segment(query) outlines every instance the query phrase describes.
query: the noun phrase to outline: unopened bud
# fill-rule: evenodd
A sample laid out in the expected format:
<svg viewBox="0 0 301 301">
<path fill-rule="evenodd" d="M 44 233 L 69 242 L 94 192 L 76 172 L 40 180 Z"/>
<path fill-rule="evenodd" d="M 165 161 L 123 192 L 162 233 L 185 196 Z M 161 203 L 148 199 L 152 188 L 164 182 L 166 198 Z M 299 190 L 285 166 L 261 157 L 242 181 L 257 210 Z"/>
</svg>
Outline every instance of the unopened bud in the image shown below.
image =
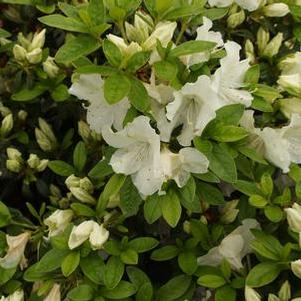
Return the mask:
<svg viewBox="0 0 301 301">
<path fill-rule="evenodd" d="M 41 62 L 42 58 L 42 49 L 38 48 L 35 49 L 30 52 L 29 51 L 26 55 L 26 58 L 30 64 L 37 64 Z"/>
<path fill-rule="evenodd" d="M 61 192 L 59 188 L 55 185 L 54 184 L 50 184 L 50 185 L 49 189 L 52 196 L 60 198 L 61 196 Z"/>
<path fill-rule="evenodd" d="M 79 187 L 85 190 L 89 193 L 93 193 L 94 189 L 94 187 L 92 183 L 91 182 L 88 177 L 83 177 L 85 178 L 80 179 L 79 183 Z"/>
<path fill-rule="evenodd" d="M 11 110 L 7 107 L 3 106 L 0 102 L 0 112 L 2 116 L 2 117 L 6 117 L 7 115 L 12 114 Z"/>
<path fill-rule="evenodd" d="M 51 127 L 44 119 L 40 118 L 39 117 L 38 123 L 39 121 L 39 126 L 42 131 L 48 138 L 53 144 L 57 144 L 57 140 L 53 132 Z"/>
<path fill-rule="evenodd" d="M 0 134 L 3 136 L 7 136 L 5 135 L 9 134 L 13 127 L 13 115 L 11 114 L 7 115 L 2 121 L 1 127 L 0 130 Z"/>
<path fill-rule="evenodd" d="M 245 45 L 245 54 L 247 58 L 248 58 L 250 63 L 255 63 L 256 59 L 256 57 L 253 42 L 252 44 L 251 40 L 247 39 Z"/>
<path fill-rule="evenodd" d="M 288 281 L 285 281 L 281 287 L 278 295 L 281 301 L 290 301 L 291 297 L 291 289 L 290 285 Z"/>
<path fill-rule="evenodd" d="M 268 44 L 265 48 L 263 52 L 263 56 L 265 56 L 271 58 L 276 55 L 277 55 L 281 46 L 283 39 L 283 33 L 278 33 Z"/>
<path fill-rule="evenodd" d="M 25 49 L 21 46 L 17 44 L 13 48 L 13 53 L 14 57 L 17 61 L 22 62 L 26 60 L 26 57 L 27 53 Z"/>
<path fill-rule="evenodd" d="M 75 176 L 74 174 L 70 175 L 65 181 L 65 183 L 68 188 L 69 189 L 73 187 L 79 187 L 80 183 L 80 178 Z"/>
<path fill-rule="evenodd" d="M 30 45 L 30 41 L 25 37 L 24 37 L 23 33 L 19 32 L 21 33 L 18 33 L 18 42 L 23 48 L 28 49 L 28 48 Z"/>
<path fill-rule="evenodd" d="M 261 301 L 261 297 L 260 296 L 253 288 L 246 286 L 245 289 L 245 300 L 248 301 Z"/>
<path fill-rule="evenodd" d="M 229 28 L 235 28 L 244 22 L 245 18 L 245 14 L 244 10 L 240 10 L 240 11 L 229 16 L 227 20 L 227 24 Z"/>
<path fill-rule="evenodd" d="M 15 161 L 23 162 L 22 156 L 21 152 L 14 148 L 7 148 L 6 150 L 8 158 L 12 160 L 17 160 Z"/>
<path fill-rule="evenodd" d="M 38 172 L 42 172 L 43 171 L 47 168 L 49 160 L 45 159 L 41 160 L 40 159 L 40 164 L 36 167 L 36 171 Z"/>
<path fill-rule="evenodd" d="M 288 5 L 284 3 L 273 3 L 264 7 L 263 10 L 264 15 L 270 17 L 282 17 L 289 13 L 290 11 Z"/>
<path fill-rule="evenodd" d="M 227 203 L 221 211 L 221 216 L 220 221 L 224 224 L 229 224 L 233 222 L 236 218 L 239 212 L 239 210 L 235 208 L 238 204 L 239 200 L 234 200 L 227 202 Z"/>
<path fill-rule="evenodd" d="M 292 271 L 296 277 L 297 276 L 299 278 L 301 278 L 301 261 L 300 259 L 292 262 L 291 263 L 291 267 Z"/>
<path fill-rule="evenodd" d="M 37 142 L 42 150 L 48 152 L 49 152 L 55 149 L 52 143 L 49 139 L 40 129 L 36 128 L 35 129 L 35 134 Z"/>
<path fill-rule="evenodd" d="M 183 229 L 185 233 L 190 234 L 191 232 L 191 225 L 189 221 L 185 221 L 183 224 Z"/>
<path fill-rule="evenodd" d="M 18 116 L 19 120 L 24 121 L 25 121 L 28 115 L 28 113 L 26 111 L 22 110 L 21 109 L 18 113 Z"/>
<path fill-rule="evenodd" d="M 270 39 L 270 35 L 269 32 L 262 27 L 261 26 L 257 32 L 257 42 L 259 53 L 262 54 L 268 43 Z"/>
<path fill-rule="evenodd" d="M 43 69 L 47 74 L 50 78 L 54 78 L 58 75 L 59 71 L 59 67 L 55 64 L 54 59 L 53 57 L 48 56 L 48 57 L 44 63 L 43 61 Z"/>
<path fill-rule="evenodd" d="M 28 48 L 29 51 L 35 50 L 36 49 L 43 48 L 45 41 L 45 37 L 46 29 L 43 29 L 41 32 L 37 33 L 35 33 L 31 43 L 29 47 Z"/>
<path fill-rule="evenodd" d="M 88 142 L 91 138 L 91 130 L 88 124 L 83 121 L 79 121 L 78 124 L 78 132 L 82 139 L 86 142 Z"/>
<path fill-rule="evenodd" d="M 10 171 L 17 173 L 21 171 L 22 167 L 22 164 L 19 162 L 15 160 L 10 160 L 10 159 L 6 161 L 6 168 Z"/>
<path fill-rule="evenodd" d="M 73 195 L 79 200 L 84 203 L 93 204 L 97 203 L 96 202 L 96 201 L 88 192 L 83 189 L 79 187 L 71 187 L 70 190 Z"/>
<path fill-rule="evenodd" d="M 268 297 L 268 301 L 281 301 L 280 298 L 273 294 L 269 294 Z"/>
<path fill-rule="evenodd" d="M 40 160 L 38 156 L 35 154 L 30 154 L 29 159 L 27 161 L 28 166 L 33 169 L 36 169 L 39 164 L 40 164 Z"/>
</svg>

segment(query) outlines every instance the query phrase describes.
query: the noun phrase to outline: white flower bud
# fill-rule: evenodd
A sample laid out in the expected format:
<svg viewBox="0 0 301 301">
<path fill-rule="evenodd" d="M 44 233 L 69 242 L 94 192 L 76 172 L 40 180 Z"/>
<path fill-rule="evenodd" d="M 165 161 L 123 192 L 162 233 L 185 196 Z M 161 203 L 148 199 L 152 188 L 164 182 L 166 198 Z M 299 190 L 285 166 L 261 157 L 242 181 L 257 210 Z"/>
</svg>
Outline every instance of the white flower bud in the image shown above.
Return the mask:
<svg viewBox="0 0 301 301">
<path fill-rule="evenodd" d="M 301 207 L 299 204 L 295 203 L 294 203 L 292 207 L 293 208 L 289 208 L 285 209 L 285 210 L 287 214 L 287 219 L 289 226 L 290 227 L 292 231 L 300 233 L 301 231 Z"/>
<path fill-rule="evenodd" d="M 67 226 L 68 226 L 71 221 L 73 217 L 73 211 L 70 209 L 64 210 L 60 210 L 58 209 L 47 218 L 44 220 L 44 224 L 48 226 L 49 232 L 49 237 L 57 235 L 63 232 Z"/>
<path fill-rule="evenodd" d="M 19 32 L 21 33 L 18 33 L 18 41 L 21 46 L 26 49 L 28 49 L 29 45 L 30 47 L 31 42 L 25 37 L 24 37 L 23 33 Z"/>
<path fill-rule="evenodd" d="M 91 138 L 91 131 L 89 125 L 83 121 L 79 121 L 78 124 L 78 133 L 85 142 L 88 142 Z"/>
<path fill-rule="evenodd" d="M 47 295 L 43 300 L 44 301 L 59 301 L 61 300 L 60 285 L 56 283 L 55 283 Z"/>
<path fill-rule="evenodd" d="M 24 121 L 25 121 L 28 115 L 28 113 L 26 111 L 22 110 L 21 109 L 18 113 L 18 116 L 19 120 Z"/>
<path fill-rule="evenodd" d="M 51 151 L 55 148 L 54 147 L 52 143 L 49 139 L 40 129 L 36 128 L 35 129 L 35 134 L 37 142 L 42 150 L 48 152 L 46 151 Z"/>
<path fill-rule="evenodd" d="M 2 121 L 2 122 L 0 130 L 1 135 L 5 137 L 8 133 L 9 134 L 13 127 L 14 122 L 13 119 L 13 115 L 11 114 L 7 115 Z"/>
<path fill-rule="evenodd" d="M 42 131 L 49 139 L 49 140 L 53 142 L 53 144 L 56 144 L 57 142 L 57 140 L 53 132 L 51 127 L 44 119 L 40 118 L 39 118 L 38 123 L 39 121 L 39 126 Z"/>
<path fill-rule="evenodd" d="M 281 301 L 290 301 L 291 297 L 291 289 L 290 285 L 288 281 L 285 281 L 281 287 L 279 292 L 278 295 Z"/>
<path fill-rule="evenodd" d="M 65 183 L 68 188 L 69 189 L 73 187 L 79 187 L 80 183 L 80 178 L 75 176 L 73 173 L 72 175 L 71 175 L 68 177 L 67 178 L 65 181 Z"/>
<path fill-rule="evenodd" d="M 268 301 L 281 301 L 277 296 L 273 294 L 269 294 L 268 297 Z"/>
<path fill-rule="evenodd" d="M 244 22 L 245 18 L 245 14 L 244 10 L 240 10 L 240 11 L 229 16 L 227 20 L 227 24 L 229 28 L 235 28 Z"/>
<path fill-rule="evenodd" d="M 28 161 L 27 159 L 27 164 L 28 164 L 30 168 L 35 169 L 36 169 L 39 164 L 40 164 L 40 160 L 38 156 L 35 154 L 30 154 Z"/>
<path fill-rule="evenodd" d="M 248 301 L 261 301 L 261 297 L 260 296 L 253 288 L 246 286 L 245 289 L 245 300 Z"/>
<path fill-rule="evenodd" d="M 59 71 L 59 67 L 55 64 L 54 59 L 53 57 L 48 56 L 48 57 L 44 63 L 43 61 L 43 69 L 47 74 L 50 78 L 54 78 L 58 75 Z"/>
<path fill-rule="evenodd" d="M 257 41 L 258 49 L 260 54 L 263 53 L 264 50 L 268 43 L 270 39 L 270 35 L 269 32 L 262 27 L 261 26 L 257 32 Z"/>
<path fill-rule="evenodd" d="M 30 51 L 37 49 L 43 48 L 45 41 L 45 37 L 46 29 L 43 29 L 41 32 L 37 33 L 37 32 L 35 33 L 31 43 L 28 48 L 29 52 Z"/>
<path fill-rule="evenodd" d="M 256 60 L 256 56 L 253 43 L 252 44 L 251 40 L 247 39 L 245 45 L 245 54 L 247 58 L 248 58 L 250 63 L 254 63 Z"/>
<path fill-rule="evenodd" d="M 291 97 L 293 98 L 280 99 L 279 103 L 281 112 L 288 118 L 290 119 L 292 115 L 292 114 L 296 114 L 301 115 L 301 99 L 296 97 Z"/>
<path fill-rule="evenodd" d="M 283 41 L 283 33 L 278 33 L 268 44 L 265 48 L 263 52 L 263 56 L 269 57 L 270 58 L 278 54 L 280 48 Z"/>
<path fill-rule="evenodd" d="M 12 112 L 9 108 L 4 106 L 0 103 L 0 112 L 2 116 L 2 117 L 6 117 L 7 115 L 12 114 Z"/>
<path fill-rule="evenodd" d="M 22 168 L 22 164 L 19 162 L 15 160 L 7 160 L 6 163 L 6 167 L 9 171 L 13 172 L 18 173 L 20 172 Z"/>
<path fill-rule="evenodd" d="M 299 278 L 301 278 L 301 261 L 300 259 L 292 262 L 291 263 L 291 269 L 295 276 Z"/>
<path fill-rule="evenodd" d="M 263 8 L 264 15 L 270 17 L 282 17 L 289 13 L 290 11 L 288 5 L 284 3 L 273 3 L 268 5 Z"/>
<path fill-rule="evenodd" d="M 21 152 L 14 148 L 7 148 L 6 150 L 8 158 L 11 160 L 15 160 L 21 162 L 19 163 L 23 162 L 22 156 Z"/>
<path fill-rule="evenodd" d="M 93 196 L 91 196 L 88 192 L 83 189 L 79 187 L 71 187 L 70 190 L 73 195 L 79 200 L 84 203 L 93 204 L 97 203 Z"/>
<path fill-rule="evenodd" d="M 26 58 L 30 64 L 37 64 L 41 62 L 42 58 L 42 49 L 38 48 L 35 49 L 30 52 L 29 51 L 26 55 Z"/>
<path fill-rule="evenodd" d="M 42 160 L 41 160 L 39 165 L 36 167 L 36 171 L 38 172 L 42 172 L 43 171 L 47 168 L 49 160 L 45 159 L 44 159 Z"/>
<path fill-rule="evenodd" d="M 80 179 L 79 183 L 79 187 L 83 189 L 89 193 L 92 194 L 94 190 L 94 187 L 92 183 L 89 179 L 88 177 L 83 177 L 85 178 Z"/>
<path fill-rule="evenodd" d="M 27 52 L 26 51 L 23 47 L 17 44 L 13 48 L 13 54 L 15 59 L 20 62 L 24 62 L 26 59 Z"/>
</svg>

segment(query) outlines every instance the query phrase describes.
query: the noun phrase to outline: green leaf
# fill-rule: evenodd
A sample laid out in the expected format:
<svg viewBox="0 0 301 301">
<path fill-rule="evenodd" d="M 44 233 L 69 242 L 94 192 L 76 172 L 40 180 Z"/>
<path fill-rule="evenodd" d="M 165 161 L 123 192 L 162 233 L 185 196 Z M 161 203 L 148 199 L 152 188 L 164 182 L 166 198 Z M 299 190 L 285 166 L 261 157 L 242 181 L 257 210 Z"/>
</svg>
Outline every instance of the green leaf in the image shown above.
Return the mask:
<svg viewBox="0 0 301 301">
<path fill-rule="evenodd" d="M 260 185 L 261 189 L 265 196 L 269 198 L 272 194 L 273 193 L 274 185 L 273 180 L 270 174 L 269 173 L 265 173 L 261 176 Z"/>
<path fill-rule="evenodd" d="M 188 181 L 184 187 L 183 187 L 179 190 L 182 198 L 184 198 L 186 202 L 191 203 L 194 201 L 196 190 L 196 184 L 194 179 L 191 175 Z"/>
<path fill-rule="evenodd" d="M 222 122 L 225 125 L 239 125 L 239 123 L 242 117 L 245 110 L 245 106 L 241 104 L 231 104 L 233 105 L 228 105 L 221 108 L 216 111 L 216 116 L 215 120 Z"/>
<path fill-rule="evenodd" d="M 67 177 L 75 173 L 75 171 L 74 167 L 67 163 L 63 161 L 59 160 L 56 160 L 48 162 L 48 167 L 55 173 L 61 176 L 65 176 Z"/>
<path fill-rule="evenodd" d="M 59 102 L 61 102 L 67 100 L 70 96 L 67 86 L 63 84 L 59 84 L 51 93 L 51 97 L 52 97 L 54 101 Z"/>
<path fill-rule="evenodd" d="M 11 96 L 12 100 L 17 101 L 28 101 L 33 100 L 42 94 L 47 90 L 47 87 L 44 86 L 38 83 L 33 87 L 29 89 L 30 88 L 24 88 L 19 91 L 20 92 L 15 93 Z"/>
<path fill-rule="evenodd" d="M 244 128 L 231 125 L 224 125 L 217 123 L 214 126 L 210 127 L 206 130 L 206 134 L 208 135 L 213 139 L 220 142 L 234 142 L 242 139 L 248 136 L 249 132 L 245 129 Z"/>
<path fill-rule="evenodd" d="M 122 54 L 120 50 L 114 43 L 107 39 L 103 41 L 103 50 L 106 57 L 109 63 L 113 66 L 118 68 L 120 65 L 123 59 L 123 58 Z"/>
<path fill-rule="evenodd" d="M 171 63 L 167 61 L 160 61 L 153 64 L 156 76 L 161 80 L 172 81 L 176 78 L 178 71 L 177 65 Z"/>
<path fill-rule="evenodd" d="M 71 204 L 72 211 L 74 211 L 76 215 L 80 216 L 91 217 L 95 216 L 95 211 L 88 206 L 80 203 L 75 203 Z"/>
<path fill-rule="evenodd" d="M 63 261 L 61 265 L 62 272 L 65 277 L 67 277 L 69 276 L 75 271 L 79 264 L 80 260 L 80 252 L 72 252 L 66 256 Z"/>
<path fill-rule="evenodd" d="M 89 33 L 89 28 L 82 22 L 76 19 L 68 17 L 58 14 L 54 14 L 52 15 L 44 16 L 37 19 L 41 22 L 46 25 L 53 27 L 58 28 L 69 31 L 76 32 L 85 33 Z"/>
<path fill-rule="evenodd" d="M 202 286 L 204 286 L 210 288 L 218 288 L 222 286 L 226 283 L 226 280 L 221 276 L 212 274 L 210 275 L 206 275 L 199 277 L 199 279 L 197 281 L 198 284 Z"/>
<path fill-rule="evenodd" d="M 58 269 L 61 265 L 63 261 L 66 256 L 70 251 L 71 250 L 64 250 L 52 249 L 46 253 L 37 264 L 37 270 L 44 273 L 50 272 L 55 270 Z"/>
<path fill-rule="evenodd" d="M 239 147 L 238 150 L 240 153 L 249 158 L 253 161 L 260 163 L 264 165 L 268 165 L 267 161 L 263 158 L 263 156 L 259 154 L 256 150 L 248 147 L 242 146 L 244 147 Z"/>
<path fill-rule="evenodd" d="M 135 286 L 129 282 L 121 280 L 119 283 L 114 289 L 110 289 L 102 288 L 100 291 L 101 295 L 107 298 L 109 298 L 113 300 L 117 299 L 119 300 L 120 299 L 127 298 L 135 294 L 137 290 Z"/>
<path fill-rule="evenodd" d="M 238 190 L 248 196 L 251 196 L 255 194 L 260 195 L 261 195 L 261 190 L 257 187 L 256 183 L 252 182 L 245 181 L 241 180 L 239 180 L 233 185 L 234 187 L 234 188 Z"/>
<path fill-rule="evenodd" d="M 263 98 L 259 97 L 254 97 L 253 101 L 252 102 L 252 108 L 257 110 L 260 111 L 269 113 L 274 111 L 273 106 L 269 103 Z"/>
<path fill-rule="evenodd" d="M 88 301 L 92 299 L 94 294 L 93 288 L 91 286 L 84 284 L 83 284 L 74 288 L 68 292 L 67 297 L 73 301 Z"/>
<path fill-rule="evenodd" d="M 104 93 L 106 101 L 110 104 L 116 104 L 127 96 L 129 92 L 131 87 L 130 80 L 125 76 L 117 73 L 110 76 L 105 80 L 104 87 Z"/>
<path fill-rule="evenodd" d="M 279 222 L 283 219 L 284 215 L 284 214 L 281 208 L 277 206 L 274 206 L 270 205 L 265 207 L 264 212 L 265 216 L 271 221 L 275 223 Z"/>
<path fill-rule="evenodd" d="M 134 185 L 133 184 L 130 177 L 128 177 L 120 191 L 120 207 L 122 211 L 123 215 L 127 217 L 136 215 L 142 202 L 142 199 L 138 191 Z"/>
<path fill-rule="evenodd" d="M 215 301 L 236 301 L 236 290 L 231 287 L 232 286 L 227 285 L 222 287 L 221 287 L 216 290 L 215 299 Z"/>
<path fill-rule="evenodd" d="M 109 66 L 103 66 L 90 64 L 88 65 L 81 66 L 76 69 L 76 72 L 80 74 L 100 74 L 104 76 L 109 76 L 116 73 L 116 70 L 113 68 Z"/>
<path fill-rule="evenodd" d="M 159 261 L 166 261 L 171 259 L 175 257 L 179 254 L 179 249 L 175 246 L 169 245 L 156 250 L 152 252 L 151 257 L 152 260 Z"/>
<path fill-rule="evenodd" d="M 153 299 L 153 288 L 151 283 L 149 281 L 148 283 L 144 283 L 139 289 L 136 295 L 136 301 L 152 301 Z"/>
<path fill-rule="evenodd" d="M 113 173 L 113 169 L 112 168 L 110 164 L 109 166 L 109 161 L 105 159 L 104 159 L 100 161 L 89 171 L 88 176 L 88 177 L 94 181 L 96 181 L 100 180 L 109 175 Z"/>
<path fill-rule="evenodd" d="M 200 14 L 204 11 L 204 9 L 202 5 L 187 5 L 185 6 L 181 6 L 167 11 L 167 13 L 162 16 L 162 19 L 167 20 L 176 20 L 180 18 L 188 17 L 193 16 Z"/>
<path fill-rule="evenodd" d="M 139 70 L 141 68 L 146 65 L 150 57 L 150 52 L 145 51 L 141 51 L 136 53 L 131 56 L 127 63 L 127 70 L 130 72 L 135 72 Z"/>
<path fill-rule="evenodd" d="M 73 153 L 73 163 L 76 169 L 80 172 L 82 171 L 85 166 L 87 158 L 86 148 L 84 142 L 80 141 L 76 146 Z"/>
<path fill-rule="evenodd" d="M 112 289 L 116 287 L 120 282 L 124 273 L 124 264 L 119 257 L 115 256 L 111 256 L 106 264 L 104 274 L 104 281 L 105 285 L 108 289 Z"/>
<path fill-rule="evenodd" d="M 96 284 L 102 284 L 103 282 L 103 276 L 105 268 L 105 265 L 103 260 L 102 257 L 96 254 L 91 254 L 81 259 L 80 264 L 81 269 L 86 277 Z"/>
<path fill-rule="evenodd" d="M 169 54 L 170 57 L 176 57 L 183 56 L 191 54 L 198 53 L 210 50 L 214 48 L 216 44 L 217 43 L 206 41 L 189 41 L 181 44 L 175 48 L 170 51 Z"/>
<path fill-rule="evenodd" d="M 150 280 L 146 273 L 144 272 L 140 269 L 136 267 L 130 266 L 129 265 L 126 269 L 128 276 L 131 282 L 135 285 L 137 289 L 141 287 L 143 284 L 151 282 L 150 281 Z"/>
<path fill-rule="evenodd" d="M 13 276 L 15 274 L 16 270 L 16 268 L 6 269 L 5 269 L 1 267 L 0 268 L 0 284 L 1 286 L 8 282 Z"/>
<path fill-rule="evenodd" d="M 221 205 L 225 203 L 225 201 L 223 195 L 220 190 L 215 187 L 215 186 L 202 182 L 203 183 L 199 182 L 197 186 L 198 190 L 198 194 L 199 194 L 201 199 L 211 205 Z"/>
<path fill-rule="evenodd" d="M 9 225 L 11 221 L 11 215 L 7 206 L 1 201 L 0 202 L 0 228 Z"/>
<path fill-rule="evenodd" d="M 250 196 L 249 201 L 250 205 L 251 205 L 258 208 L 263 208 L 267 205 L 268 201 L 263 197 L 259 195 L 251 195 L 251 198 Z"/>
<path fill-rule="evenodd" d="M 251 287 L 261 287 L 266 285 L 274 281 L 278 276 L 281 270 L 281 268 L 274 262 L 265 262 L 259 264 L 252 268 L 252 269 L 249 273 L 246 280 L 246 284 Z"/>
<path fill-rule="evenodd" d="M 158 290 L 158 301 L 170 301 L 174 300 L 183 296 L 190 286 L 191 282 L 191 277 L 183 275 L 182 275 L 175 277 L 170 280 Z"/>
<path fill-rule="evenodd" d="M 93 52 L 98 49 L 101 45 L 98 40 L 90 36 L 84 35 L 82 35 L 70 40 L 69 40 L 60 48 L 56 54 L 55 59 L 58 63 L 66 64 L 70 63 L 83 56 L 85 56 Z"/>
<path fill-rule="evenodd" d="M 138 262 L 138 253 L 134 250 L 129 248 L 121 252 L 120 257 L 123 263 L 125 264 L 132 265 L 136 265 Z"/>
<path fill-rule="evenodd" d="M 150 101 L 148 93 L 146 89 L 139 79 L 133 78 L 131 80 L 131 86 L 130 91 L 128 96 L 131 103 L 138 111 L 143 112 L 147 111 L 150 107 Z"/>
<path fill-rule="evenodd" d="M 171 189 L 166 193 L 167 194 L 160 197 L 161 201 L 160 203 L 162 211 L 162 214 L 167 223 L 172 227 L 176 227 L 180 219 L 182 211 L 182 209 L 180 201 L 176 193 Z"/>
<path fill-rule="evenodd" d="M 244 79 L 245 83 L 255 84 L 258 83 L 260 75 L 260 65 L 258 64 L 250 67 L 247 71 Z"/>
<path fill-rule="evenodd" d="M 198 266 L 197 263 L 197 259 L 195 255 L 191 252 L 187 251 L 179 254 L 178 259 L 178 264 L 182 271 L 188 275 L 193 275 L 196 270 Z"/>
<path fill-rule="evenodd" d="M 2 28 L 0 28 L 0 38 L 7 38 L 11 36 L 11 34 L 7 31 Z"/>
<path fill-rule="evenodd" d="M 162 214 L 162 212 L 160 204 L 161 201 L 160 198 L 161 197 L 156 194 L 150 196 L 145 200 L 144 205 L 144 216 L 147 222 L 147 223 L 152 224 L 160 218 Z"/>
<path fill-rule="evenodd" d="M 138 237 L 138 238 L 131 240 L 128 244 L 129 247 L 140 253 L 146 252 L 154 248 L 158 245 L 159 242 L 154 238 L 150 237 Z"/>
<path fill-rule="evenodd" d="M 105 22 L 105 8 L 103 2 L 103 0 L 90 0 L 89 2 L 88 9 L 88 13 L 93 24 L 98 25 L 99 25 Z"/>
</svg>

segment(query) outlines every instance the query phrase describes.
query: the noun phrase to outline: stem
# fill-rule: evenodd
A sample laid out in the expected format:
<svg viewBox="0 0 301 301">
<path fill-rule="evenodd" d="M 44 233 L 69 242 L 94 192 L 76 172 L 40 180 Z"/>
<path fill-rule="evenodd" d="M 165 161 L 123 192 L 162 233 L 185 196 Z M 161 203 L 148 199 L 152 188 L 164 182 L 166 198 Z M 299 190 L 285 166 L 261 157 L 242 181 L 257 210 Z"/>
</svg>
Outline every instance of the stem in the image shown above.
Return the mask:
<svg viewBox="0 0 301 301">
<path fill-rule="evenodd" d="M 32 230 L 36 230 L 38 228 L 37 226 L 33 226 L 28 224 L 17 222 L 12 221 L 11 224 L 13 225 L 22 227 L 27 228 Z"/>
<path fill-rule="evenodd" d="M 185 22 L 183 22 L 181 26 L 181 29 L 179 34 L 176 40 L 175 44 L 177 45 L 181 40 L 187 28 L 188 24 Z"/>
<path fill-rule="evenodd" d="M 122 37 L 126 43 L 128 43 L 127 36 L 125 30 L 125 29 L 123 21 L 118 21 L 118 26 L 120 30 Z"/>
</svg>

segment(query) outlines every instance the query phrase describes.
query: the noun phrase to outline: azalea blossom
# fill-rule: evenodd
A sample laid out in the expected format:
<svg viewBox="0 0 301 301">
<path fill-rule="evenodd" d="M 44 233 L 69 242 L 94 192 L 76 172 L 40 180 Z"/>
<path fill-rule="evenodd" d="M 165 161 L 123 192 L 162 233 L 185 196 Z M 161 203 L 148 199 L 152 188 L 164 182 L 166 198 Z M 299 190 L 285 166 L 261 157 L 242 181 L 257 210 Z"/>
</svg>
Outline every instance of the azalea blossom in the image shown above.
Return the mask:
<svg viewBox="0 0 301 301">
<path fill-rule="evenodd" d="M 2 296 L 0 299 L 0 301 L 24 301 L 24 291 L 20 289 L 17 290 L 12 294 L 6 297 Z"/>
<path fill-rule="evenodd" d="M 160 189 L 162 181 L 160 162 L 160 138 L 149 124 L 150 120 L 148 117 L 143 116 L 139 116 L 132 122 L 127 124 L 125 128 L 118 132 L 114 133 L 109 126 L 103 128 L 102 134 L 105 141 L 110 145 L 119 149 L 111 156 L 110 164 L 115 172 L 127 175 L 131 175 L 134 184 L 142 195 L 151 195 Z"/>
<path fill-rule="evenodd" d="M 254 237 L 250 230 L 260 228 L 259 223 L 254 219 L 246 219 L 242 221 L 242 225 L 236 228 L 236 229 L 223 239 L 220 245 L 211 249 L 207 254 L 198 258 L 198 264 L 200 265 L 219 266 L 223 259 L 226 259 L 234 270 L 239 270 L 243 267 L 242 260 L 246 255 L 251 253 L 252 251 L 250 244 Z"/>
<path fill-rule="evenodd" d="M 6 237 L 8 248 L 6 255 L 2 258 L 0 258 L 0 265 L 2 268 L 9 269 L 17 267 L 20 263 L 22 269 L 22 267 L 26 260 L 24 254 L 25 248 L 30 237 L 30 234 L 27 232 L 25 232 L 21 234 L 16 236 L 11 236 L 7 234 Z"/>
<path fill-rule="evenodd" d="M 199 174 L 206 173 L 208 170 L 209 162 L 206 156 L 197 150 L 191 147 L 187 147 L 180 150 L 178 154 L 172 152 L 166 148 L 161 152 L 161 162 L 163 170 L 164 178 L 166 180 L 173 179 L 177 183 L 178 187 L 184 187 L 190 177 L 190 173 L 195 173 Z"/>
<path fill-rule="evenodd" d="M 240 61 L 240 57 L 239 53 L 241 49 L 240 45 L 232 41 L 230 41 L 224 44 L 227 54 L 225 57 L 220 60 L 221 66 L 216 71 L 212 77 L 213 80 L 212 85 L 217 92 L 224 105 L 227 105 L 235 103 L 241 103 L 248 107 L 251 105 L 253 98 L 250 92 L 240 89 L 244 87 L 244 81 L 245 75 L 250 66 L 248 59 Z"/>
<path fill-rule="evenodd" d="M 209 0 L 208 2 L 210 6 L 223 7 L 227 7 L 235 3 L 244 9 L 245 9 L 249 11 L 253 11 L 259 8 L 261 1 L 259 0 Z"/>
<path fill-rule="evenodd" d="M 90 126 L 93 131 L 94 129 L 97 133 L 101 133 L 102 128 L 106 125 L 113 126 L 118 130 L 122 129 L 123 125 L 123 121 L 125 117 L 130 106 L 128 99 L 126 98 L 117 103 L 112 105 L 107 102 L 104 96 L 103 86 L 104 82 L 99 74 L 81 74 L 76 82 L 72 84 L 69 90 L 70 94 L 74 95 L 80 99 L 88 100 L 90 104 L 87 108 L 87 121 Z"/>
<path fill-rule="evenodd" d="M 48 293 L 46 297 L 42 300 L 45 301 L 59 301 L 61 300 L 60 285 L 56 283 L 55 282 L 51 289 Z"/>
<path fill-rule="evenodd" d="M 301 207 L 298 203 L 294 203 L 291 208 L 286 208 L 285 210 L 287 215 L 287 219 L 289 226 L 293 232 L 301 233 Z"/>
<path fill-rule="evenodd" d="M 278 80 L 278 83 L 283 89 L 296 96 L 300 96 L 301 90 L 301 52 L 297 52 L 292 55 L 287 57 L 286 59 L 282 60 L 279 66 L 282 71 L 282 72 Z"/>
<path fill-rule="evenodd" d="M 68 245 L 71 250 L 74 249 L 79 246 L 83 243 L 88 239 L 93 250 L 101 249 L 102 248 L 104 243 L 108 240 L 109 236 L 109 231 L 108 231 L 104 228 L 103 224 L 100 225 L 96 222 L 91 220 L 89 221 L 85 221 L 81 223 L 81 224 L 77 226 L 73 226 L 68 242 Z"/>
<path fill-rule="evenodd" d="M 265 158 L 276 166 L 282 169 L 284 173 L 289 172 L 291 163 L 301 164 L 301 154 L 300 150 L 301 144 L 301 116 L 296 114 L 292 114 L 291 120 L 290 124 L 281 128 L 277 129 L 266 127 L 262 129 L 255 128 L 254 123 L 253 111 L 251 110 L 245 112 L 240 124 L 248 129 L 252 135 L 250 145 L 254 147 L 257 151 L 265 156 Z"/>
<path fill-rule="evenodd" d="M 167 112 L 166 117 L 172 122 L 176 125 L 174 126 L 183 125 L 182 131 L 178 138 L 179 143 L 183 146 L 190 146 L 192 139 L 196 136 L 200 136 L 208 123 L 216 117 L 215 111 L 221 106 L 221 103 L 216 92 L 213 90 L 211 81 L 209 76 L 201 75 L 195 83 L 188 83 L 183 86 L 182 89 L 174 93 L 175 100 L 168 104 L 166 108 Z"/>
<path fill-rule="evenodd" d="M 208 61 L 210 58 L 210 53 L 220 47 L 224 44 L 221 33 L 219 32 L 211 31 L 210 29 L 212 28 L 213 24 L 211 20 L 205 17 L 203 17 L 203 25 L 199 27 L 198 26 L 196 40 L 199 41 L 208 41 L 216 43 L 216 45 L 214 49 L 210 51 L 206 51 L 187 56 L 183 59 L 185 60 L 187 65 L 190 66 L 204 62 Z"/>
<path fill-rule="evenodd" d="M 59 209 L 54 212 L 48 217 L 44 220 L 44 225 L 48 226 L 49 232 L 49 237 L 57 235 L 63 232 L 67 226 L 68 226 L 71 221 L 73 217 L 73 212 L 71 209 L 61 210 L 60 211 Z"/>
</svg>

